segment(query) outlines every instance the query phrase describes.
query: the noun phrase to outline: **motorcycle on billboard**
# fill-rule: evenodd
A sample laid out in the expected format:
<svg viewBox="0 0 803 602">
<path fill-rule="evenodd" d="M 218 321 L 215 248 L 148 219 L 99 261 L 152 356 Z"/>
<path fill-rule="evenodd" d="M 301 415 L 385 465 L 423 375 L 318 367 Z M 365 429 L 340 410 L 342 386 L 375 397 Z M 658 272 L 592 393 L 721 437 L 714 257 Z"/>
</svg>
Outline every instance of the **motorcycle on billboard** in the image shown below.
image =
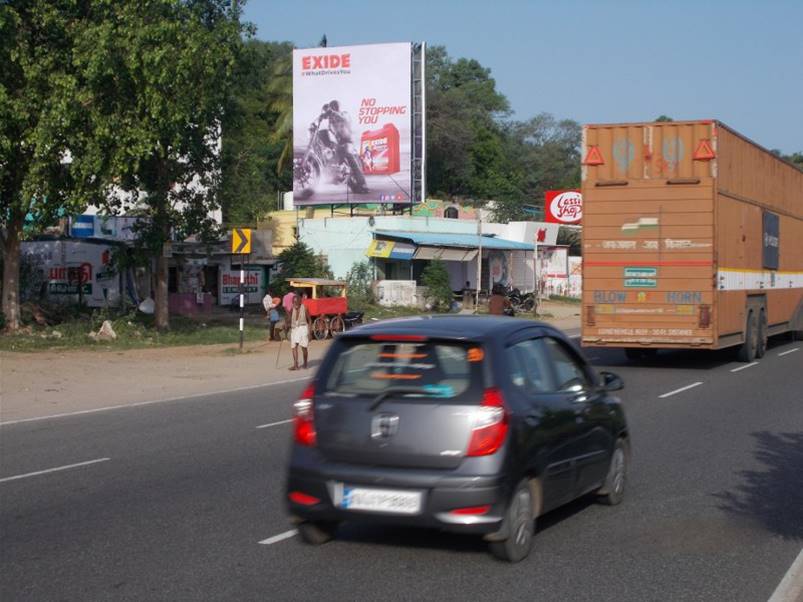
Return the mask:
<svg viewBox="0 0 803 602">
<path fill-rule="evenodd" d="M 305 155 L 294 160 L 294 189 L 298 191 L 299 198 L 303 200 L 309 198 L 314 194 L 322 179 L 335 185 L 346 183 L 353 193 L 367 193 L 366 183 L 360 163 L 353 148 L 351 125 L 349 115 L 344 111 L 340 111 L 339 101 L 333 100 L 323 106 L 322 113 L 310 126 L 309 131 L 310 140 Z"/>
</svg>

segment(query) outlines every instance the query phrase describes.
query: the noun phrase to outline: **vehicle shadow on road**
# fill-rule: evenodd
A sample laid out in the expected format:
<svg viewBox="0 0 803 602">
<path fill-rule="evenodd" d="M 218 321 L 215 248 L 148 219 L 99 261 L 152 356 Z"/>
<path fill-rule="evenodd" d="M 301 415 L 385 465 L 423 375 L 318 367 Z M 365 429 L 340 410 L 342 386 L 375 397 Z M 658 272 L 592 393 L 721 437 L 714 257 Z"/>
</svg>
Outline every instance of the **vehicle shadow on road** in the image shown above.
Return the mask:
<svg viewBox="0 0 803 602">
<path fill-rule="evenodd" d="M 347 542 L 376 545 L 400 547 L 450 552 L 487 554 L 487 544 L 479 537 L 474 536 L 443 532 L 433 529 L 412 529 L 399 526 L 385 526 L 363 524 L 355 522 L 344 525 L 339 529 L 337 538 L 339 542 Z"/>
<path fill-rule="evenodd" d="M 343 526 L 338 533 L 338 541 L 415 548 L 450 552 L 487 554 L 487 544 L 480 536 L 450 533 L 432 529 L 412 529 L 401 527 L 372 525 L 355 522 Z M 597 504 L 597 496 L 589 494 L 538 518 L 536 522 L 536 535 L 558 525 L 563 522 Z"/>
<path fill-rule="evenodd" d="M 735 348 L 730 348 L 718 350 L 673 350 L 669 349 L 659 350 L 654 356 L 633 360 L 627 359 L 622 349 L 589 348 L 582 348 L 585 355 L 592 365 L 603 367 L 660 368 L 677 369 L 688 369 L 711 370 L 737 361 Z M 768 339 L 768 350 L 788 343 L 789 339 L 784 334 Z"/>
<path fill-rule="evenodd" d="M 720 503 L 719 508 L 725 512 L 757 521 L 770 531 L 788 540 L 803 541 L 803 433 L 776 433 L 761 431 L 752 434 L 756 441 L 755 458 L 764 465 L 763 470 L 745 470 L 738 473 L 744 482 L 733 490 L 714 494 Z"/>
</svg>

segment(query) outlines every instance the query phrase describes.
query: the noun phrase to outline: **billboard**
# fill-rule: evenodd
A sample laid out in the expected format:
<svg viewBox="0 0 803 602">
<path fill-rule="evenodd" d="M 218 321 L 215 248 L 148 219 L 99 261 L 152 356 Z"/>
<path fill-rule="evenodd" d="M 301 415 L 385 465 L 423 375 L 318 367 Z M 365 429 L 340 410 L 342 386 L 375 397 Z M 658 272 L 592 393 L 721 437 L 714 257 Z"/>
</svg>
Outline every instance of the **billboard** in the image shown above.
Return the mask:
<svg viewBox="0 0 803 602">
<path fill-rule="evenodd" d="M 413 196 L 411 129 L 413 121 L 412 47 L 410 43 L 383 44 L 303 49 L 293 51 L 293 189 L 295 205 L 381 203 L 410 203 Z"/>
<path fill-rule="evenodd" d="M 579 190 L 549 190 L 545 192 L 545 221 L 550 223 L 569 224 L 579 224 L 582 219 L 582 196 Z"/>
</svg>

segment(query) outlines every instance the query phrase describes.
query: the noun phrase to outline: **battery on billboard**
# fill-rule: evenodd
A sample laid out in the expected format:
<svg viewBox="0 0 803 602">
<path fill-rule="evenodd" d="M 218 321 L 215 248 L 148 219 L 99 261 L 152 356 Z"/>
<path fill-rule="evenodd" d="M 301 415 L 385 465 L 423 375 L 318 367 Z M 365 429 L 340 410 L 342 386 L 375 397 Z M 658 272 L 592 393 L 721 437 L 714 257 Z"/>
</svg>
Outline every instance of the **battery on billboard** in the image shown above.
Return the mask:
<svg viewBox="0 0 803 602">
<path fill-rule="evenodd" d="M 412 79 L 413 46 L 410 42 L 293 50 L 293 136 L 294 156 L 293 183 L 294 203 L 298 205 L 409 201 L 413 198 L 412 155 L 413 92 Z"/>
</svg>

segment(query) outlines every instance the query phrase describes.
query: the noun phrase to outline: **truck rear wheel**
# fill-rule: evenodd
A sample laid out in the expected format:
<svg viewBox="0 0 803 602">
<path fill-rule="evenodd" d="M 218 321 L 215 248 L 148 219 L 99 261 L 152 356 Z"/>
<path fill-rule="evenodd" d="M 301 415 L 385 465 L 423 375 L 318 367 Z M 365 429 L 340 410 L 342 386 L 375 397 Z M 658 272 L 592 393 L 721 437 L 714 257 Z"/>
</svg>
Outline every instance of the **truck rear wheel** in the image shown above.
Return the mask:
<svg viewBox="0 0 803 602">
<path fill-rule="evenodd" d="M 748 315 L 745 332 L 745 340 L 738 350 L 737 356 L 740 361 L 748 363 L 753 361 L 756 357 L 757 339 L 758 330 L 757 325 L 757 320 L 755 314 L 751 311 Z"/>
</svg>

